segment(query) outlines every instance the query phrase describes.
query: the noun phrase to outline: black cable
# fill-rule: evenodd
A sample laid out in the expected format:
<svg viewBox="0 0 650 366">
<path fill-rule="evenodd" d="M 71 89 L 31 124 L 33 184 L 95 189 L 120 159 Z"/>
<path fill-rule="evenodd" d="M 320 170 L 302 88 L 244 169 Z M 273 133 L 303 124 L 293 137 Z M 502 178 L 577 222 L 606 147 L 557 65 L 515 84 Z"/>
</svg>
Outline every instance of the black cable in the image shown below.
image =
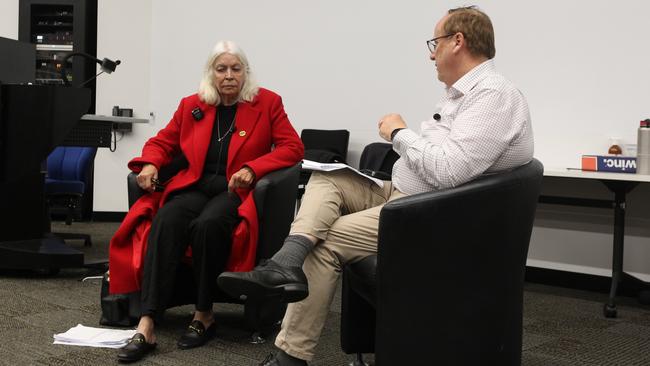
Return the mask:
<svg viewBox="0 0 650 366">
<path fill-rule="evenodd" d="M 62 63 L 61 73 L 61 77 L 64 83 L 64 85 L 69 86 L 70 82 L 68 81 L 67 72 L 67 65 L 68 61 L 71 57 L 79 55 L 79 56 L 83 56 L 92 60 L 93 60 L 101 65 L 101 61 L 100 61 L 95 57 L 89 54 L 82 52 L 73 52 L 68 54 L 63 58 Z"/>
<path fill-rule="evenodd" d="M 82 56 L 86 58 L 90 59 L 100 65 L 102 71 L 93 77 L 87 80 L 80 84 L 80 87 L 84 85 L 88 82 L 92 80 L 104 72 L 112 73 L 121 62 L 120 60 L 113 61 L 106 58 L 100 60 L 94 56 L 84 52 L 73 52 L 68 54 L 63 58 L 62 63 L 61 71 L 60 72 L 64 85 L 69 86 L 70 82 L 68 81 L 67 72 L 67 63 L 70 58 L 74 56 Z"/>
<path fill-rule="evenodd" d="M 79 87 L 81 87 L 88 83 L 89 82 L 95 79 L 100 75 L 104 73 L 104 71 L 101 71 L 93 77 L 90 78 L 79 85 Z"/>
</svg>

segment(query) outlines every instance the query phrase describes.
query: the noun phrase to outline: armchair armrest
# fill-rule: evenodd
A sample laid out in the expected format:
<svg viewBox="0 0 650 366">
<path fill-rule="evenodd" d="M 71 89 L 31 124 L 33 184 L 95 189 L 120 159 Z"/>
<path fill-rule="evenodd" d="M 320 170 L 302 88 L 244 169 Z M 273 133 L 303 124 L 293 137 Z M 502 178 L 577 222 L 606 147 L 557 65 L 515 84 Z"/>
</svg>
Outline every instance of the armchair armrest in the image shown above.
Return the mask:
<svg viewBox="0 0 650 366">
<path fill-rule="evenodd" d="M 180 171 L 188 167 L 188 162 L 184 155 L 180 154 L 173 159 L 169 164 L 161 167 L 158 173 L 159 181 L 165 183 Z M 139 187 L 136 180 L 137 174 L 132 172 L 127 175 L 127 185 L 129 208 L 141 197 L 148 192 Z"/>
<path fill-rule="evenodd" d="M 136 178 L 137 178 L 137 174 L 133 172 L 130 172 L 127 177 L 127 184 L 128 202 L 129 208 L 132 207 L 135 202 L 147 192 L 138 186 Z"/>
<path fill-rule="evenodd" d="M 296 200 L 296 193 L 300 171 L 300 163 L 293 166 L 276 170 L 267 174 L 257 182 L 253 193 L 259 219 L 259 242 L 265 244 L 262 246 L 258 246 L 257 259 L 264 258 L 270 258 L 282 245 L 288 233 L 294 215 Z"/>
</svg>

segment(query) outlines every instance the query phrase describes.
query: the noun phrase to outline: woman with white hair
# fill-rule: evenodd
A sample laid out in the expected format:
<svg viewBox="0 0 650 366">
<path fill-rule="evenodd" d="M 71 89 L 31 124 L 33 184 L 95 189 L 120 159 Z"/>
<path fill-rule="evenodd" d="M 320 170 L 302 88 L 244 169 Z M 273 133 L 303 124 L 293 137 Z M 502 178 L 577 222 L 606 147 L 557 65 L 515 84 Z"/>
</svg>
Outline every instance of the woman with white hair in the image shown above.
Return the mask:
<svg viewBox="0 0 650 366">
<path fill-rule="evenodd" d="M 137 174 L 137 184 L 148 192 L 134 204 L 111 241 L 109 259 L 111 293 L 141 292 L 141 315 L 136 334 L 118 353 L 118 360 L 127 362 L 139 360 L 155 348 L 154 319 L 158 319 L 171 299 L 178 265 L 190 248 L 194 278 L 197 288 L 194 318 L 177 344 L 182 349 L 200 346 L 215 335 L 215 326 L 212 308 L 213 291 L 217 275 L 224 270 L 250 270 L 254 266 L 256 245 L 250 232 L 257 229 L 257 220 L 251 192 L 255 182 L 269 172 L 296 164 L 303 158 L 303 144 L 287 117 L 280 96 L 255 84 L 247 58 L 234 42 L 222 41 L 216 44 L 207 62 L 198 93 L 182 99 L 170 122 L 144 145 L 141 156 L 130 161 L 128 167 Z M 158 170 L 180 156 L 184 156 L 188 165 L 164 183 L 158 180 Z"/>
</svg>

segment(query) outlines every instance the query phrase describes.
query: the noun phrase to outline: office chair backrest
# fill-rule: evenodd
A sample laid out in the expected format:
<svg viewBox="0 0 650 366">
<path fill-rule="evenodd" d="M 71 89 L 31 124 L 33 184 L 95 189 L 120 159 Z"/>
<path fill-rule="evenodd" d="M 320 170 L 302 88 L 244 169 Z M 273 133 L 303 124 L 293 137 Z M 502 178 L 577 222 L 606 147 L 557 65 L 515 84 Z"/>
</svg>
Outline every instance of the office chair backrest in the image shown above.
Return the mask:
<svg viewBox="0 0 650 366">
<path fill-rule="evenodd" d="M 384 173 L 390 177 L 394 163 L 399 159 L 399 155 L 392 149 L 392 144 L 388 143 L 382 143 L 378 142 L 376 143 L 372 143 L 366 146 L 362 152 L 360 159 L 359 166 L 359 170 L 367 170 Z"/>
<path fill-rule="evenodd" d="M 322 156 L 330 156 L 335 158 L 329 160 L 339 160 L 339 162 L 346 162 L 349 142 L 349 130 L 331 130 L 309 129 L 303 129 L 301 132 L 301 139 L 305 148 L 305 158 L 311 160 L 315 160 L 318 156 L 318 151 L 326 152 Z M 326 161 L 316 160 L 323 162 L 333 162 L 331 161 Z M 312 154 L 314 152 L 317 154 Z"/>
<path fill-rule="evenodd" d="M 54 149 L 47 159 L 47 166 L 48 178 L 53 179 L 60 180 L 81 181 L 85 180 L 87 170 L 90 166 L 90 162 L 94 159 L 97 149 L 94 147 L 79 147 L 61 146 Z"/>
</svg>

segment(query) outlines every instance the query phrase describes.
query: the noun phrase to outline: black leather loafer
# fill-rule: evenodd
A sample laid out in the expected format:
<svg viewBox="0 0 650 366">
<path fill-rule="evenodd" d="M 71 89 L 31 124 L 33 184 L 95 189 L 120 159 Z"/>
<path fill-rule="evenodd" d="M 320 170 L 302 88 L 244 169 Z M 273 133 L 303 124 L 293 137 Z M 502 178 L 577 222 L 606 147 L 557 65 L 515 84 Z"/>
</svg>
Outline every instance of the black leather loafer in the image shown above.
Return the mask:
<svg viewBox="0 0 650 366">
<path fill-rule="evenodd" d="M 265 360 L 260 363 L 259 366 L 308 366 L 307 362 L 303 360 L 299 359 L 293 357 L 288 355 L 282 351 L 278 351 L 276 354 L 270 353 L 265 359 Z"/>
<path fill-rule="evenodd" d="M 147 354 L 156 348 L 156 343 L 147 343 L 144 335 L 140 333 L 136 333 L 129 341 L 124 347 L 120 348 L 117 355 L 118 361 L 123 362 L 133 362 L 137 361 L 141 359 Z"/>
<path fill-rule="evenodd" d="M 217 281 L 219 286 L 230 295 L 236 298 L 256 300 L 275 299 L 288 303 L 300 301 L 308 296 L 308 285 L 306 276 L 300 267 L 288 267 L 280 265 L 272 260 L 268 261 L 249 272 L 224 272 L 219 276 Z"/>
<path fill-rule="evenodd" d="M 191 322 L 186 331 L 180 338 L 177 343 L 177 344 L 180 349 L 188 349 L 197 347 L 201 346 L 211 339 L 216 335 L 216 326 L 214 321 L 206 330 L 202 322 L 198 320 L 195 320 Z"/>
</svg>

